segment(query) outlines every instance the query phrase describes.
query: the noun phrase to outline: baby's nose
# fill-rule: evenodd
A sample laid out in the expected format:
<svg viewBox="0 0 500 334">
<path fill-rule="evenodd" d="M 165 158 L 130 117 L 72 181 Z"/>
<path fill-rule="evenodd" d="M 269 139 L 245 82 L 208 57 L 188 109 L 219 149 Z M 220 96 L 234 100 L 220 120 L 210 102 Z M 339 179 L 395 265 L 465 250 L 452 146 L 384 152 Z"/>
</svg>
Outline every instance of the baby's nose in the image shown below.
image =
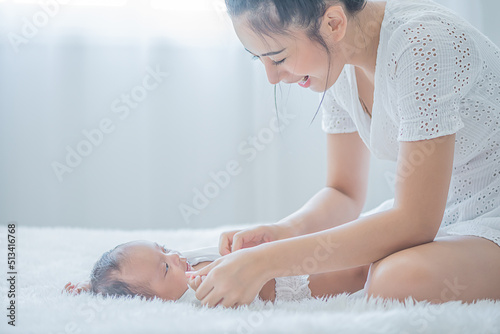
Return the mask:
<svg viewBox="0 0 500 334">
<path fill-rule="evenodd" d="M 173 260 L 174 260 L 177 265 L 181 264 L 180 263 L 180 257 L 178 253 L 170 253 L 169 256 L 171 256 Z"/>
</svg>

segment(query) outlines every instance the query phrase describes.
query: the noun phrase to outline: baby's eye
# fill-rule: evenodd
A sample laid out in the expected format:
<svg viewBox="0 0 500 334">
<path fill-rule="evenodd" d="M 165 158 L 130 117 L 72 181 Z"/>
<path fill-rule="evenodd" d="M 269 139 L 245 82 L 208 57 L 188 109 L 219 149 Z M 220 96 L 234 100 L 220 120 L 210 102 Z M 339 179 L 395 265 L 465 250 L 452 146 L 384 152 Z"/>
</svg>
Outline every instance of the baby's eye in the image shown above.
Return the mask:
<svg viewBox="0 0 500 334">
<path fill-rule="evenodd" d="M 166 272 L 168 272 L 169 267 L 167 263 L 166 266 Z"/>
</svg>

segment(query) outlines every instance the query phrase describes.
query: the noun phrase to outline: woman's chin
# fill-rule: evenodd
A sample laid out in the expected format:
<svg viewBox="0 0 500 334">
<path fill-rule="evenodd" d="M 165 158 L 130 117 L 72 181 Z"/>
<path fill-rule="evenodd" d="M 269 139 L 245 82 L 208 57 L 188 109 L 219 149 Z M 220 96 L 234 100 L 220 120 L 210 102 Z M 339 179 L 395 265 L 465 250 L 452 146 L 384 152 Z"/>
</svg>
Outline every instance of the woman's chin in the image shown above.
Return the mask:
<svg viewBox="0 0 500 334">
<path fill-rule="evenodd" d="M 318 93 L 323 93 L 329 89 L 334 85 L 332 84 L 325 87 L 325 83 L 324 82 L 318 83 L 319 82 L 315 82 L 311 84 L 312 85 L 308 88 L 312 91 Z"/>
</svg>

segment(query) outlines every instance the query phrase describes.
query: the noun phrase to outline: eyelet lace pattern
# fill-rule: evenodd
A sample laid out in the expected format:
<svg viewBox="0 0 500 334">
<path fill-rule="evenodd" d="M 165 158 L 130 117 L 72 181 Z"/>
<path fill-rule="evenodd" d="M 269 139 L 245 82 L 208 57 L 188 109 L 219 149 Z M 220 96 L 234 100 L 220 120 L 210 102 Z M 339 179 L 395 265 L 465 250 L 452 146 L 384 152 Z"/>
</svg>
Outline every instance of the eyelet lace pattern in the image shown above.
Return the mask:
<svg viewBox="0 0 500 334">
<path fill-rule="evenodd" d="M 441 227 L 449 234 L 472 235 L 484 237 L 500 245 L 500 49 L 479 31 L 453 12 L 429 0 L 388 0 L 380 37 L 375 78 L 374 101 L 371 120 L 366 118 L 355 93 L 357 89 L 352 65 L 346 65 L 335 84 L 327 91 L 323 105 L 323 130 L 328 133 L 348 133 L 357 131 L 365 143 L 378 158 L 397 161 L 399 149 L 399 142 L 428 140 L 455 133 L 455 152 L 453 170 L 446 208 Z"/>
<path fill-rule="evenodd" d="M 312 298 L 311 293 L 309 286 L 308 275 L 303 275 L 301 276 L 281 277 L 275 278 L 276 285 L 275 283 L 276 301 L 295 301 Z"/>
</svg>

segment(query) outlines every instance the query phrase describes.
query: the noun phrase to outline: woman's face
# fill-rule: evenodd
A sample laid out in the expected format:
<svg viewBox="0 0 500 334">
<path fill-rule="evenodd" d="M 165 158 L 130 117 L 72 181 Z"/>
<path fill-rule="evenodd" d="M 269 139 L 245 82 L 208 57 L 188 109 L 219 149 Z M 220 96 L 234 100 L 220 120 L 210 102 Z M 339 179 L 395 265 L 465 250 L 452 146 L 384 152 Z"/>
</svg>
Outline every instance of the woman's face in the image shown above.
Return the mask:
<svg viewBox="0 0 500 334">
<path fill-rule="evenodd" d="M 270 84 L 277 84 L 281 82 L 290 84 L 302 82 L 305 78 L 309 77 L 310 81 L 305 88 L 309 88 L 316 92 L 322 92 L 331 87 L 337 80 L 345 64 L 345 60 L 341 52 L 334 52 L 330 46 L 331 62 L 330 69 L 328 63 L 328 55 L 324 47 L 317 42 L 310 39 L 303 30 L 293 29 L 291 34 L 287 35 L 260 36 L 253 31 L 245 15 L 232 20 L 237 35 L 246 50 L 253 55 L 258 57 L 264 65 Z M 328 39 L 327 44 L 333 45 L 332 39 Z M 328 33 L 328 25 L 322 29 Z M 329 76 L 327 83 L 328 69 L 329 69 Z"/>
<path fill-rule="evenodd" d="M 176 300 L 180 298 L 188 288 L 187 279 L 185 272 L 193 269 L 184 257 L 178 252 L 169 250 L 153 242 L 140 240 L 127 243 L 121 247 L 121 251 L 125 252 L 126 258 L 123 262 L 120 278 L 127 283 L 132 284 L 144 284 L 148 285 L 155 295 L 159 298 L 166 300 Z"/>
</svg>

